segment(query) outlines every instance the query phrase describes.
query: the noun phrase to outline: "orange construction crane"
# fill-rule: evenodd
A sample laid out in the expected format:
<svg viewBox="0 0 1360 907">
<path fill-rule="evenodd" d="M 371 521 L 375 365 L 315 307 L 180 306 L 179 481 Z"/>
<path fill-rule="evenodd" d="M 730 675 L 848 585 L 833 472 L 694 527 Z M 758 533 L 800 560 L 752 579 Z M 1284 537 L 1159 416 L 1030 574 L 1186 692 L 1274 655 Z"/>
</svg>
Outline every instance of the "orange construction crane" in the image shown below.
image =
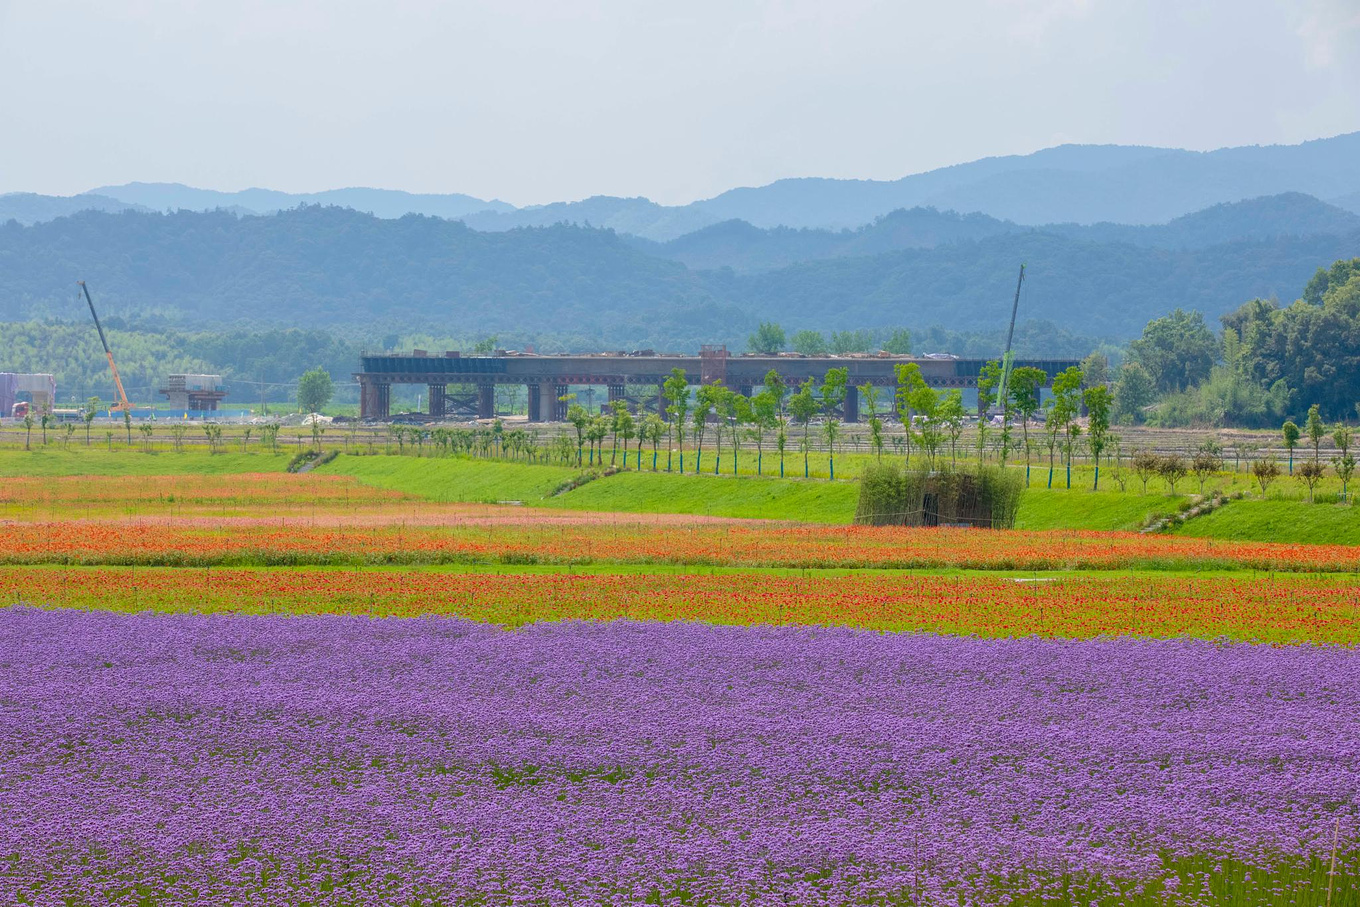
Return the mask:
<svg viewBox="0 0 1360 907">
<path fill-rule="evenodd" d="M 82 279 L 78 283 L 88 304 L 111 369 L 119 400 L 109 407 L 109 412 L 131 412 L 132 406 L 128 400 L 112 353 L 94 307 L 88 288 Z"/>
</svg>

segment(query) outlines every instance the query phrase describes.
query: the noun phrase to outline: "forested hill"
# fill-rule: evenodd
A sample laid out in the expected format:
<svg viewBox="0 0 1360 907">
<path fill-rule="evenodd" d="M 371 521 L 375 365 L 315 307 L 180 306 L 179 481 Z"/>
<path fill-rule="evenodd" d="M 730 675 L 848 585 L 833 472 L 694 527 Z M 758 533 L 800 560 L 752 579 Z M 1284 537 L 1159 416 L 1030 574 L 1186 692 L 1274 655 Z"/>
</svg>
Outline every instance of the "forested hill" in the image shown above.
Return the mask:
<svg viewBox="0 0 1360 907">
<path fill-rule="evenodd" d="M 262 217 L 237 217 L 227 213 L 123 214 L 86 213 L 34 226 L 0 225 L 0 320 L 82 317 L 74 281 L 86 278 L 107 313 L 186 326 L 267 325 L 307 327 L 374 326 L 466 331 L 472 322 L 487 333 L 530 325 L 601 335 L 638 337 L 639 342 L 664 336 L 698 341 L 745 321 L 739 311 L 719 305 L 703 281 L 680 264 L 649 256 L 628 246 L 612 232 L 566 226 L 501 233 L 480 233 L 458 222 L 414 215 L 390 221 L 342 208 L 306 207 Z"/>
<path fill-rule="evenodd" d="M 1055 234 L 1084 242 L 1128 244 L 1173 250 L 1205 248 L 1245 240 L 1265 240 L 1293 236 L 1346 235 L 1360 230 L 1360 216 L 1298 192 L 1219 205 L 1175 219 L 1165 224 L 1144 226 L 1103 223 L 1088 226 L 1068 223 L 1028 227 L 978 214 L 963 215 L 927 207 L 895 211 L 857 230 L 759 228 L 743 221 L 726 221 L 661 244 L 633 236 L 629 239 L 637 248 L 701 269 L 731 268 L 742 273 L 771 270 L 806 261 L 880 254 L 884 252 L 933 247 L 952 242 L 984 239 L 1004 234 L 1031 231 Z"/>
<path fill-rule="evenodd" d="M 786 328 L 849 329 L 896 325 L 994 329 L 1008 318 L 1014 275 L 1021 261 L 1030 267 L 1022 317 L 1050 320 L 1074 332 L 1097 336 L 1132 336 L 1150 319 L 1178 307 L 1199 309 L 1212 319 L 1257 295 L 1291 298 L 1319 266 L 1360 253 L 1360 235 L 1245 240 L 1201 249 L 1171 250 L 1024 230 L 919 249 L 805 263 L 758 274 L 695 270 L 639 250 L 611 231 L 565 226 L 484 234 L 452 221 L 414 216 L 389 221 L 339 208 L 306 207 L 264 217 L 237 217 L 224 213 L 85 213 L 30 227 L 0 225 L 0 321 L 84 318 L 74 281 L 87 279 L 106 315 L 190 328 L 245 327 L 353 328 L 376 332 L 427 330 L 443 334 L 526 332 L 597 338 L 614 346 L 688 348 L 710 341 L 740 344 L 758 319 L 778 319 Z"/>
</svg>

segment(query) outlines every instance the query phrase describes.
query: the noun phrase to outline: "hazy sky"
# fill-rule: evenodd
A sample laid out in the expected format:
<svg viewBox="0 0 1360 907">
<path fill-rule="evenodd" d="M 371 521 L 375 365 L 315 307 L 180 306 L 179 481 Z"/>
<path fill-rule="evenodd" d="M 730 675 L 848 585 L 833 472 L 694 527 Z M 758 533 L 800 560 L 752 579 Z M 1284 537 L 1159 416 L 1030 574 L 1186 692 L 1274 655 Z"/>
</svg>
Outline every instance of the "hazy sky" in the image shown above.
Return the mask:
<svg viewBox="0 0 1360 907">
<path fill-rule="evenodd" d="M 69 194 L 107 183 L 171 180 L 219 190 L 261 186 L 300 192 L 356 185 L 469 194 L 527 204 L 604 194 L 640 195 L 675 204 L 789 176 L 889 178 L 988 155 L 1020 153 L 1063 142 L 1138 143 L 1205 149 L 1238 144 L 1289 142 L 1360 130 L 1360 0 L 932 0 L 928 2 L 651 0 L 385 0 L 0 0 L 0 190 Z"/>
</svg>

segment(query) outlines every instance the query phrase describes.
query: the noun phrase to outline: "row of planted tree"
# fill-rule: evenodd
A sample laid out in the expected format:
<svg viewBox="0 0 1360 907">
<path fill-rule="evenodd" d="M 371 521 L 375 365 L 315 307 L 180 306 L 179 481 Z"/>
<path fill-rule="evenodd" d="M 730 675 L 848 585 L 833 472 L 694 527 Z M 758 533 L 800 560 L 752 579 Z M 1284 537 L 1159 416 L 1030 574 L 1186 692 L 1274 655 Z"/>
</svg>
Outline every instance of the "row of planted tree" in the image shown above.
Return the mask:
<svg viewBox="0 0 1360 907">
<path fill-rule="evenodd" d="M 867 383 L 858 388 L 867 411 L 866 431 L 847 435 L 840 412 L 848 390 L 848 369 L 831 368 L 820 382 L 810 379 L 792 388 L 772 369 L 758 392 L 747 396 L 716 382 L 693 389 L 682 371 L 675 369 L 663 386 L 664 413 L 633 413 L 625 400 L 612 401 L 605 413 L 592 413 L 567 396 L 567 431 L 557 433 L 508 427 L 502 420 L 474 428 L 389 426 L 383 438 L 352 423 L 334 426 L 317 420 L 300 428 L 295 442 L 320 447 L 326 435 L 343 434 L 345 449 L 375 452 L 378 442 L 398 453 L 477 456 L 591 466 L 606 464 L 643 467 L 647 453 L 653 470 L 702 472 L 706 452 L 712 453 L 711 471 L 739 473 L 743 451 L 754 456 L 755 473 L 763 474 L 766 451 L 778 456 L 778 474 L 783 476 L 790 447 L 801 455 L 804 477 L 811 476 L 811 454 L 825 453 L 829 476 L 834 478 L 836 450 L 847 442 L 881 460 L 887 451 L 932 470 L 941 456 L 956 464 L 969 417 L 958 389 L 941 392 L 927 385 L 917 364 L 899 364 L 889 406 L 901 423 L 900 431 L 889 431 L 880 412 L 881 389 Z M 1110 430 L 1111 393 L 1103 383 L 1085 387 L 1081 369 L 1072 367 L 1053 377 L 1051 396 L 1042 395 L 1049 377 L 1039 368 L 1020 367 L 1007 376 L 1000 416 L 992 426 L 985 416 L 997 402 L 1001 368 L 989 363 L 978 380 L 978 417 L 968 444 L 976 458 L 1007 466 L 1023 456 L 1028 484 L 1035 454 L 1046 461 L 1049 488 L 1060 466 L 1070 489 L 1074 462 L 1084 459 L 1093 467 L 1092 488 L 1099 488 L 1102 463 L 1122 490 L 1133 476 L 1146 488 L 1158 476 L 1172 493 L 1188 474 L 1198 477 L 1201 491 L 1208 478 L 1224 470 L 1224 449 L 1215 439 L 1206 439 L 1192 451 L 1159 453 L 1141 448 L 1126 452 L 1122 439 Z M 1285 422 L 1280 437 L 1290 472 L 1307 486 L 1310 498 L 1328 471 L 1320 450 L 1327 439 L 1337 451 L 1330 464 L 1345 493 L 1355 467 L 1349 425 L 1326 425 L 1313 405 L 1303 427 Z M 175 450 L 199 433 L 214 453 L 238 442 L 244 452 L 253 438 L 273 452 L 294 439 L 281 439 L 279 424 L 247 425 L 227 436 L 219 423 L 192 426 L 177 421 L 164 428 Z M 1234 444 L 1234 470 L 1240 470 L 1243 454 L 1263 494 L 1283 471 L 1274 455 L 1252 456 L 1261 445 Z M 47 445 L 51 429 L 68 446 L 79 426 L 30 417 L 24 421 L 26 447 L 36 427 Z M 125 414 L 121 434 L 131 447 L 135 430 L 148 450 L 159 427 L 153 423 L 134 424 Z M 1295 468 L 1294 449 L 1305 442 L 1313 448 L 1313 457 Z M 84 419 L 85 443 L 89 445 L 92 419 Z M 116 430 L 108 427 L 103 440 L 112 447 Z"/>
</svg>

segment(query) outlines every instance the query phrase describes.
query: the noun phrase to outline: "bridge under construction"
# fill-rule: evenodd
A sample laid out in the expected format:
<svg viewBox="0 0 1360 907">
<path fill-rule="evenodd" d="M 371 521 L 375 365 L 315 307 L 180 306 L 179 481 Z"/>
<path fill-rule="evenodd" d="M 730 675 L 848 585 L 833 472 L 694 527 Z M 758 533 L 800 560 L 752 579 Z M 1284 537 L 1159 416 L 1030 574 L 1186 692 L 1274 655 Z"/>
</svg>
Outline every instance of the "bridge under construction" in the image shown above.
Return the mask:
<svg viewBox="0 0 1360 907">
<path fill-rule="evenodd" d="M 811 377 L 820 382 L 830 368 L 846 367 L 850 384 L 842 411 L 847 422 L 859 421 L 859 385 L 896 388 L 896 365 L 915 362 L 928 385 L 941 388 L 974 388 L 986 360 L 936 356 L 914 357 L 882 353 L 829 356 L 729 354 L 724 347 L 704 347 L 699 355 L 659 354 L 649 351 L 563 355 L 546 355 L 509 351 L 464 356 L 458 351 L 362 354 L 362 370 L 354 374 L 360 386 L 360 418 L 382 420 L 390 417 L 391 388 L 395 385 L 425 385 L 428 389 L 427 415 L 435 420 L 452 414 L 455 400 L 478 419 L 496 416 L 496 389 L 508 385 L 526 388 L 528 420 L 536 422 L 564 422 L 568 404 L 563 399 L 574 386 L 606 386 L 609 400 L 628 400 L 639 410 L 657 410 L 662 385 L 676 367 L 683 371 L 693 386 L 721 382 L 742 394 L 751 395 L 773 368 L 791 388 Z M 1079 363 L 1075 360 L 1016 360 L 1014 366 L 1035 366 L 1051 376 Z M 468 388 L 462 395 L 449 388 Z"/>
</svg>

